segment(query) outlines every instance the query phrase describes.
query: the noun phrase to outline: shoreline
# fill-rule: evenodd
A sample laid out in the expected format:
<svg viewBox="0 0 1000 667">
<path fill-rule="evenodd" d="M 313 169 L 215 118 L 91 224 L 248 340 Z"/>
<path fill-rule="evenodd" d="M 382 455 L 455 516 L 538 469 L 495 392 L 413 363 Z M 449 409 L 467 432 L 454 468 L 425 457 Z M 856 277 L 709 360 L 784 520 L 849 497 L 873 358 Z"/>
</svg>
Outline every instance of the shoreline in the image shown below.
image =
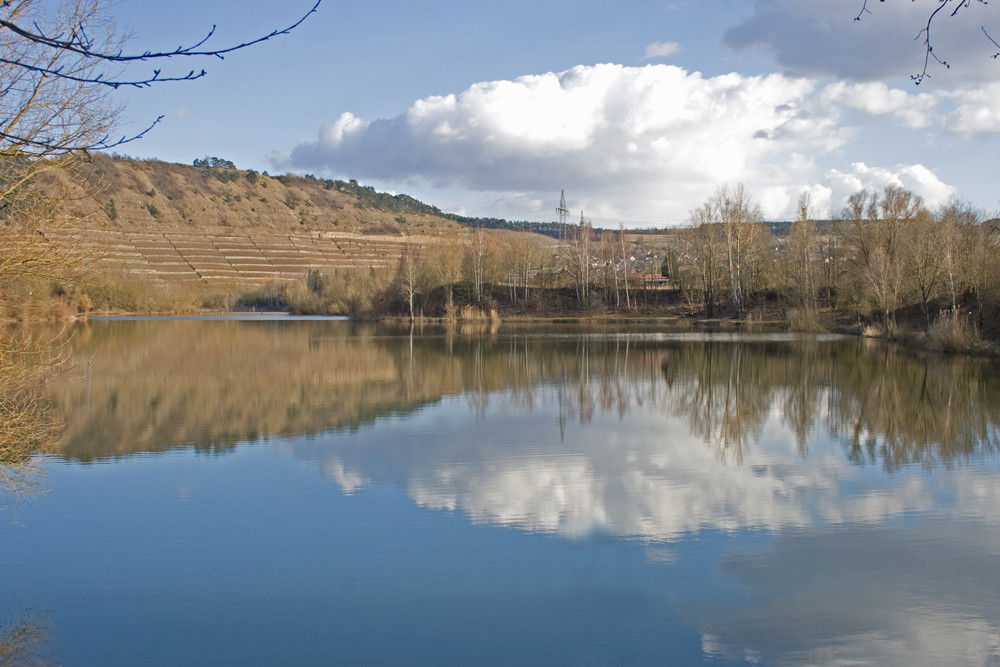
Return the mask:
<svg viewBox="0 0 1000 667">
<path fill-rule="evenodd" d="M 477 324 L 514 325 L 620 326 L 628 325 L 660 326 L 682 332 L 716 331 L 757 333 L 766 332 L 778 332 L 823 335 L 833 334 L 878 340 L 926 353 L 977 356 L 993 360 L 1000 360 L 1000 347 L 996 342 L 982 341 L 966 349 L 945 349 L 933 347 L 926 331 L 902 330 L 895 336 L 873 333 L 862 325 L 834 326 L 822 330 L 794 328 L 787 320 L 770 319 L 702 318 L 690 316 L 591 314 L 512 315 L 476 318 L 454 318 L 435 316 L 409 316 L 394 315 L 371 318 L 354 318 L 344 315 L 297 314 L 286 311 L 203 311 L 195 312 L 187 311 L 144 313 L 121 311 L 107 311 L 79 314 L 66 320 L 70 322 L 85 322 L 90 319 L 115 321 L 171 319 L 218 321 L 264 320 L 313 321 L 347 321 L 401 326 L 414 325 L 456 326 Z"/>
</svg>

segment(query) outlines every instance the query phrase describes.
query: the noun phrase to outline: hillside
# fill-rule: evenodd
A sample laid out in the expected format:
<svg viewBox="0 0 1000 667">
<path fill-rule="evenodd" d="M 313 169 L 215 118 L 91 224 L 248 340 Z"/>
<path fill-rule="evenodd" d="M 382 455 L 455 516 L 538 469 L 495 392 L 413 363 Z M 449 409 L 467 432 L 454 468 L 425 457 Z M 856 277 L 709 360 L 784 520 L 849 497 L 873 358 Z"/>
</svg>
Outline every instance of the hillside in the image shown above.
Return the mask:
<svg viewBox="0 0 1000 667">
<path fill-rule="evenodd" d="M 274 177 L 249 170 L 238 170 L 229 162 L 215 158 L 198 160 L 196 166 L 125 159 L 96 154 L 70 171 L 52 172 L 38 183 L 39 188 L 61 197 L 61 219 L 71 226 L 103 231 L 214 234 L 316 234 L 338 232 L 396 235 L 453 234 L 461 227 L 432 208 L 404 195 L 392 197 L 351 182 L 325 181 L 309 177 L 284 176 Z"/>
<path fill-rule="evenodd" d="M 97 154 L 69 168 L 43 173 L 33 184 L 35 196 L 50 204 L 28 229 L 0 238 L 0 254 L 59 258 L 77 278 L 50 281 L 48 289 L 23 285 L 21 301 L 50 293 L 63 306 L 81 312 L 171 312 L 196 309 L 279 308 L 311 313 L 366 315 L 418 308 L 440 316 L 462 282 L 472 282 L 462 289 L 485 290 L 472 300 L 493 302 L 498 288 L 523 311 L 531 288 L 564 288 L 573 275 L 562 266 L 558 226 L 460 218 L 406 196 L 381 193 L 357 183 L 241 170 L 225 159 L 206 158 L 187 165 L 129 159 Z M 619 250 L 605 244 L 603 260 L 594 245 L 587 267 L 612 266 L 627 246 L 633 289 L 639 277 L 659 268 L 662 259 L 653 246 L 664 239 L 643 233 L 623 241 Z M 462 241 L 472 236 L 472 226 L 488 229 L 476 251 Z M 478 263 L 479 285 L 467 275 L 465 261 Z M 605 268 L 605 288 L 613 288 Z M 13 313 L 14 318 L 39 316 Z M 408 290 L 407 301 L 397 301 Z"/>
<path fill-rule="evenodd" d="M 47 241 L 97 260 L 97 269 L 166 281 L 208 285 L 258 284 L 275 280 L 302 281 L 310 268 L 326 273 L 351 269 L 372 270 L 395 267 L 406 243 L 424 247 L 463 235 L 469 228 L 407 195 L 394 196 L 351 182 L 320 180 L 310 176 L 271 176 L 250 170 L 240 170 L 226 160 L 207 158 L 188 165 L 128 159 L 97 154 L 69 169 L 43 173 L 32 186 L 37 194 L 53 203 L 52 212 L 37 229 Z M 2 243 L 25 243 L 9 237 Z"/>
</svg>

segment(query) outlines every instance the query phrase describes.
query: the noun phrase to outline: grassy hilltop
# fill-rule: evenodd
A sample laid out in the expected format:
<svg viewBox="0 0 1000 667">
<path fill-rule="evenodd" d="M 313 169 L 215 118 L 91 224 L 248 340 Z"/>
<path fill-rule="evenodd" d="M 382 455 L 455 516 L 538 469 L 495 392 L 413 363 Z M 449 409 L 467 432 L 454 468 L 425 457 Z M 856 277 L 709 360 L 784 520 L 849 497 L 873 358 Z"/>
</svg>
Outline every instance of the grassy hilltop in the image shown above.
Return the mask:
<svg viewBox="0 0 1000 667">
<path fill-rule="evenodd" d="M 208 158 L 189 165 L 127 159 L 98 154 L 69 171 L 56 171 L 46 175 L 39 185 L 62 201 L 60 217 L 69 224 L 100 230 L 228 234 L 253 232 L 259 234 L 310 234 L 320 232 L 337 232 L 397 235 L 404 233 L 437 235 L 457 232 L 460 224 L 443 216 L 440 211 L 405 195 L 392 196 L 355 183 L 286 175 L 274 177 L 251 170 L 240 170 L 224 159 Z"/>
</svg>

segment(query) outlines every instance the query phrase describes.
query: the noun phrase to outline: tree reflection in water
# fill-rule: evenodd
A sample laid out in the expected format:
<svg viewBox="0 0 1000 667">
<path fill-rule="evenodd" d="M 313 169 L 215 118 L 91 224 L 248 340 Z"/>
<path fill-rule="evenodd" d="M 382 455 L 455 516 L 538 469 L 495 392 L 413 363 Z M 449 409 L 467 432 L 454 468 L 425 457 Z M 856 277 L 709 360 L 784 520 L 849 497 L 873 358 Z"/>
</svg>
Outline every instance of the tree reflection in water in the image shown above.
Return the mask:
<svg viewBox="0 0 1000 667">
<path fill-rule="evenodd" d="M 5 616 L 0 616 L 0 667 L 39 667 L 52 664 L 46 654 L 46 649 L 51 639 L 52 628 L 45 614 L 40 614 L 31 609 L 27 609 L 20 611 L 12 612 Z"/>
<path fill-rule="evenodd" d="M 769 343 L 757 346 L 712 344 L 684 345 L 664 366 L 664 374 L 673 391 L 674 413 L 689 419 L 693 429 L 722 453 L 735 452 L 735 461 L 759 435 L 759 427 L 771 411 L 779 410 L 795 436 L 800 452 L 805 456 L 818 428 L 844 443 L 849 460 L 859 463 L 880 463 L 889 472 L 912 462 L 930 465 L 997 451 L 997 426 L 1000 408 L 996 370 L 985 360 L 917 355 L 906 350 L 863 339 L 834 342 L 807 338 L 792 345 Z"/>
<path fill-rule="evenodd" d="M 99 322 L 80 329 L 74 341 L 78 364 L 93 363 L 87 374 L 60 383 L 51 394 L 67 420 L 63 451 L 70 458 L 87 460 L 188 446 L 222 452 L 240 442 L 274 435 L 293 436 L 359 428 L 387 416 L 411 413 L 448 396 L 465 395 L 480 415 L 493 400 L 531 411 L 545 391 L 557 390 L 562 426 L 573 420 L 586 424 L 599 412 L 626 418 L 632 408 L 652 409 L 687 420 L 692 432 L 715 449 L 721 462 L 742 464 L 770 415 L 781 414 L 804 457 L 820 431 L 841 441 L 850 460 L 891 470 L 910 463 L 933 465 L 996 450 L 1000 387 L 995 369 L 984 359 L 924 356 L 864 339 L 802 336 L 697 336 L 501 328 L 484 324 L 474 331 L 434 328 L 396 330 L 346 322 Z"/>
<path fill-rule="evenodd" d="M 18 332 L 0 332 L 0 508 L 15 506 L 40 489 L 40 453 L 51 446 L 59 433 L 59 423 L 43 393 L 45 383 L 63 361 L 63 348 L 58 344 L 41 342 Z"/>
<path fill-rule="evenodd" d="M 858 663 L 939 664 L 961 654 L 980 665 L 996 655 L 996 579 L 1000 485 L 996 485 L 1000 375 L 992 362 L 971 358 L 926 356 L 864 339 L 781 335 L 697 335 L 548 328 L 402 329 L 337 322 L 91 322 L 74 337 L 78 365 L 92 359 L 91 371 L 61 377 L 50 393 L 68 423 L 61 450 L 69 459 L 92 460 L 181 447 L 225 453 L 237 444 L 277 435 L 273 450 L 243 446 L 244 462 L 261 454 L 269 469 L 275 452 L 337 483 L 355 507 L 391 498 L 407 505 L 399 520 L 411 526 L 410 505 L 459 513 L 465 520 L 597 544 L 603 569 L 608 536 L 641 546 L 664 588 L 650 590 L 650 598 L 674 599 L 699 632 L 705 657 L 779 664 Z M 529 539 L 530 548 L 554 545 L 565 555 L 562 541 Z M 729 578 L 739 583 L 732 598 L 718 592 Z M 337 493 L 322 493 L 305 517 Z M 436 543 L 427 551 L 436 563 L 444 549 Z M 493 539 L 503 532 L 469 531 Z M 389 544 L 399 544 L 388 520 Z M 358 535 L 370 537 L 367 520 Z M 629 559 L 628 572 L 643 570 Z"/>
</svg>

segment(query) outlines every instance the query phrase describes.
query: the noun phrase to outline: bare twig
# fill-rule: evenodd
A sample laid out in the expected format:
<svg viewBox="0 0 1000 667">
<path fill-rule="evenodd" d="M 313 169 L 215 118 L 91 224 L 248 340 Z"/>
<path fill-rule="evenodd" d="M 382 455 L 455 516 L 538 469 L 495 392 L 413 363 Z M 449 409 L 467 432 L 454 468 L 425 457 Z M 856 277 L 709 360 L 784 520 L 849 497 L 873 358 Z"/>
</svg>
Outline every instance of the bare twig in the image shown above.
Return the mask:
<svg viewBox="0 0 1000 667">
<path fill-rule="evenodd" d="M 993 39 L 984 26 L 983 25 L 982 31 L 989 41 L 995 46 L 1000 49 L 1000 43 Z M 1000 58 L 1000 50 L 991 56 L 994 60 Z"/>
<path fill-rule="evenodd" d="M 854 19 L 855 22 L 860 21 L 863 15 L 867 13 L 867 14 L 871 14 L 871 11 L 867 9 L 867 0 L 863 0 L 861 9 L 858 14 Z"/>
</svg>

